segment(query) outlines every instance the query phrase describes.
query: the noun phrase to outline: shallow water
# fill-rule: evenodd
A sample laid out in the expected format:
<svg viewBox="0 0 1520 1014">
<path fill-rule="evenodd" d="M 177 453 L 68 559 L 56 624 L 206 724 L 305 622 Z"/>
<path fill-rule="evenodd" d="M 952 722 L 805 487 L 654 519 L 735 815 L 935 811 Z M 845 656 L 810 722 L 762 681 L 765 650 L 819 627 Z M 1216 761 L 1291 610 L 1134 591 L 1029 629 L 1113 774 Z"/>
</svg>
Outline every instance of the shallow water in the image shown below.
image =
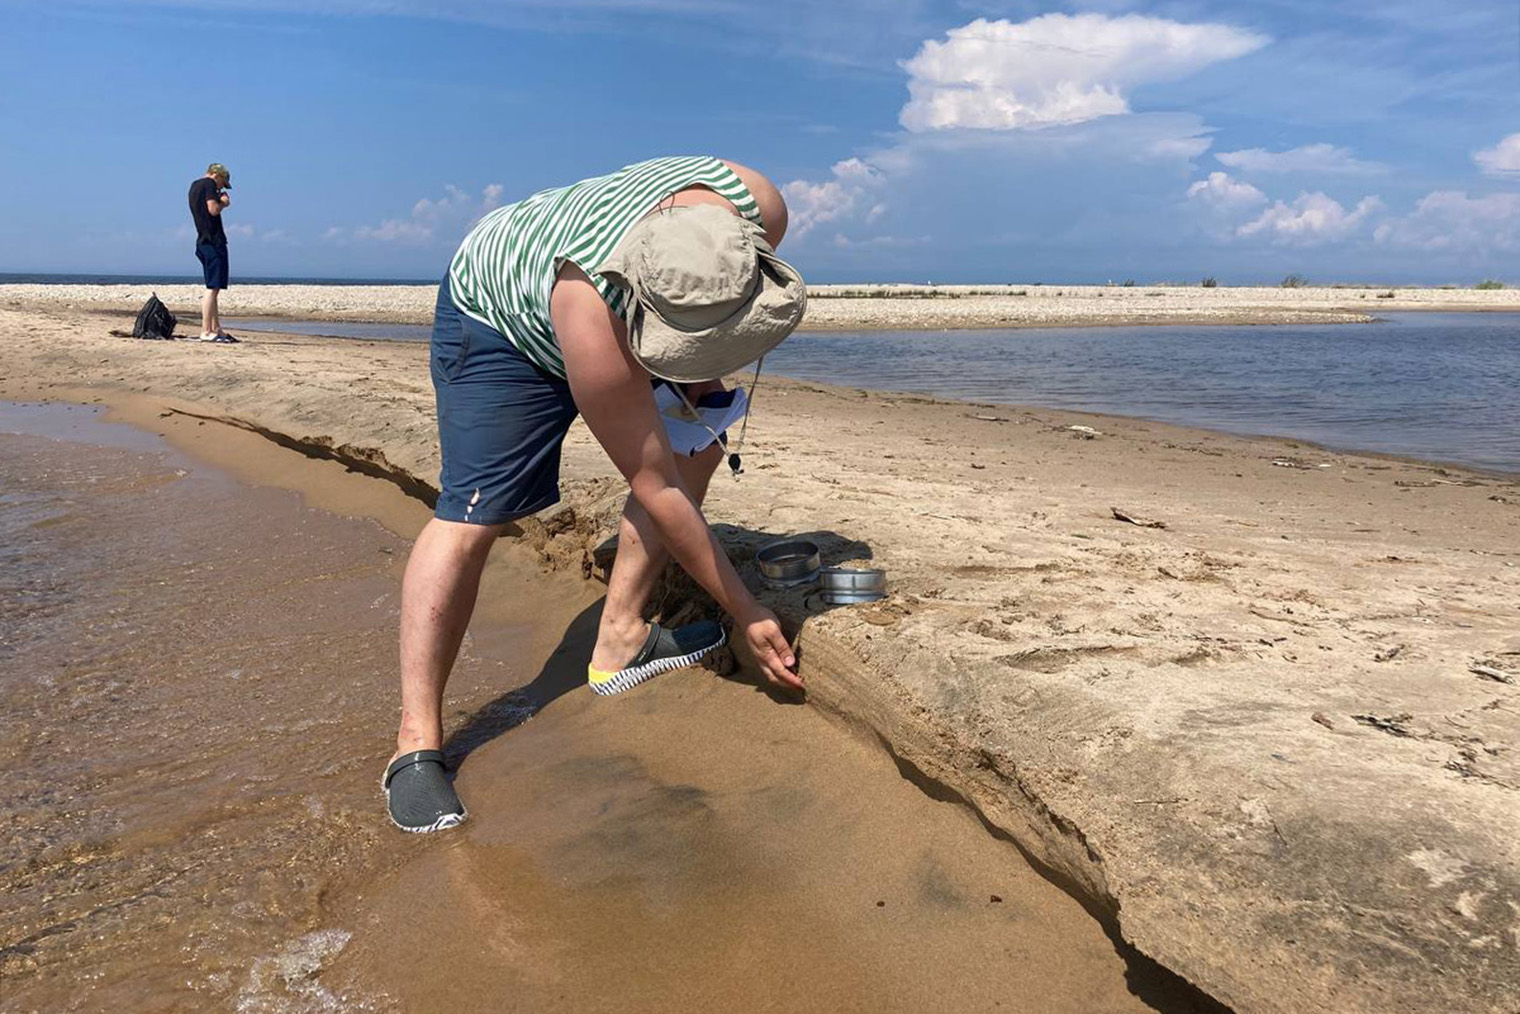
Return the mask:
<svg viewBox="0 0 1520 1014">
<path fill-rule="evenodd" d="M 766 368 L 785 376 L 859 388 L 915 392 L 953 399 L 1050 407 L 1136 417 L 1236 433 L 1299 438 L 1342 449 L 1396 454 L 1506 472 L 1520 472 L 1520 313 L 1394 313 L 1369 325 L 1166 326 L 1015 329 L 977 331 L 800 333 L 767 356 Z M 244 322 L 241 326 L 345 337 L 427 341 L 429 329 L 423 325 Z"/>
<path fill-rule="evenodd" d="M 10 1012 L 227 1010 L 245 1014 L 517 1009 L 648 1014 L 676 1009 L 920 1011 L 939 1007 L 1072 1014 L 1195 1010 L 1195 996 L 1165 975 L 1127 960 L 1092 919 L 961 807 L 932 801 L 878 748 L 846 736 L 819 715 L 702 671 L 675 672 L 611 700 L 586 693 L 583 676 L 598 613 L 533 567 L 500 551 L 449 691 L 447 746 L 473 817 L 459 830 L 425 840 L 389 828 L 376 782 L 395 722 L 394 645 L 399 569 L 407 543 L 371 522 L 308 508 L 295 493 L 250 486 L 81 407 L 0 405 L 0 824 L 0 1011 Z"/>
<path fill-rule="evenodd" d="M 1163 326 L 918 333 L 872 332 L 809 335 L 783 344 L 767 360 L 767 367 L 787 376 L 872 389 L 911 391 L 958 399 L 1032 405 L 1137 417 L 1234 433 L 1300 438 L 1337 448 L 1394 454 L 1520 473 L 1520 314 L 1405 313 L 1370 324 L 1175 327 Z"/>
<path fill-rule="evenodd" d="M 406 546 L 377 526 L 305 509 L 294 494 L 244 486 L 173 452 L 155 436 L 97 421 L 85 408 L 0 406 L 0 711 L 0 898 L 0 1008 L 9 1011 L 232 1009 L 293 1012 L 331 1009 L 310 976 L 348 937 L 325 922 L 324 897 L 344 880 L 343 866 L 375 861 L 374 773 L 390 719 L 396 563 Z"/>
<path fill-rule="evenodd" d="M 405 324 L 378 322 L 320 321 L 254 318 L 224 318 L 223 327 L 234 333 L 241 331 L 281 333 L 352 339 L 413 342 L 426 342 L 430 340 L 431 325 Z"/>
<path fill-rule="evenodd" d="M 457 783 L 473 813 L 467 832 L 397 873 L 343 915 L 344 925 L 387 927 L 405 919 L 429 948 L 428 960 L 398 968 L 394 940 L 361 932 L 331 969 L 331 982 L 377 985 L 410 1010 L 479 1011 L 506 1009 L 618 1014 L 684 1011 L 872 1012 L 979 1011 L 1036 1014 L 1140 1014 L 1151 1007 L 1132 988 L 1165 1011 L 1195 1010 L 1185 991 L 1140 969 L 1129 974 L 1093 920 L 959 805 L 934 802 L 901 774 L 881 748 L 847 738 L 810 709 L 777 704 L 758 692 L 699 674 L 675 672 L 617 699 L 573 696 L 479 752 Z"/>
</svg>

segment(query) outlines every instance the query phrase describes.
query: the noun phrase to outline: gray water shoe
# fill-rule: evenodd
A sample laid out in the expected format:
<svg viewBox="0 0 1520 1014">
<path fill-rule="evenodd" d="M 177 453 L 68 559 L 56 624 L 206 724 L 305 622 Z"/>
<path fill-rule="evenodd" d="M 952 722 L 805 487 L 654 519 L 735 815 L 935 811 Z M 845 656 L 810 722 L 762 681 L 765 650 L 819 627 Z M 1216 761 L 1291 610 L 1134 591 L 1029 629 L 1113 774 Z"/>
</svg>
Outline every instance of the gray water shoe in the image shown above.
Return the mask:
<svg viewBox="0 0 1520 1014">
<path fill-rule="evenodd" d="M 429 833 L 457 826 L 467 818 L 467 812 L 455 792 L 446 772 L 442 751 L 424 750 L 400 755 L 388 766 L 382 784 L 386 796 L 388 813 L 392 822 L 400 829 L 414 833 Z"/>
</svg>

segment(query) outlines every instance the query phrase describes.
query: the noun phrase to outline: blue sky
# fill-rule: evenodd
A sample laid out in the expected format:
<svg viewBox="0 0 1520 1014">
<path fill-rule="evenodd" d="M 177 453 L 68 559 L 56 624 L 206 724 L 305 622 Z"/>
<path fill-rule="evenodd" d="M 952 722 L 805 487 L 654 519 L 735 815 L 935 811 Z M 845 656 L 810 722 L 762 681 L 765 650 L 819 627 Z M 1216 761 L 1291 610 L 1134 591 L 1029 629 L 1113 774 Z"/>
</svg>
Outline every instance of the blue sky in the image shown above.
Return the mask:
<svg viewBox="0 0 1520 1014">
<path fill-rule="evenodd" d="M 813 281 L 924 280 L 982 282 L 1179 281 L 1272 282 L 1293 271 L 1324 281 L 1468 283 L 1490 276 L 1520 283 L 1520 6 L 1512 0 L 1330 0 L 1131 2 L 736 0 L 0 0 L 0 130 L 0 272 L 195 273 L 184 190 L 210 159 L 232 167 L 234 205 L 228 213 L 235 275 L 436 278 L 471 220 L 495 204 L 653 155 L 709 152 L 757 166 L 786 189 L 795 225 L 782 251 Z"/>
</svg>

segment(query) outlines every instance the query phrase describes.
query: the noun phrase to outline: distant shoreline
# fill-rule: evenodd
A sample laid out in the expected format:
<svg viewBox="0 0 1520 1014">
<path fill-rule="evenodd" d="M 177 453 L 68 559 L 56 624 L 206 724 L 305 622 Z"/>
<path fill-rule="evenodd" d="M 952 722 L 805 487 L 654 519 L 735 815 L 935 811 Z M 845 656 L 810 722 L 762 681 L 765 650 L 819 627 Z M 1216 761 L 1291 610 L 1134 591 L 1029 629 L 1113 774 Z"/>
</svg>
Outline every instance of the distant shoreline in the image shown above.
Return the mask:
<svg viewBox="0 0 1520 1014">
<path fill-rule="evenodd" d="M 1265 284 L 1219 284 L 1206 286 L 1195 282 L 1160 281 L 1146 284 L 1130 282 L 1000 282 L 994 283 L 872 282 L 862 281 L 811 284 L 810 293 L 819 298 L 870 297 L 888 293 L 915 298 L 944 295 L 1009 295 L 1025 290 L 1101 289 L 1234 290 L 1285 289 L 1289 291 L 1333 290 L 1355 292 L 1371 291 L 1448 292 L 1520 291 L 1520 284 L 1495 290 L 1478 289 L 1475 285 L 1420 283 L 1334 282 L 1288 286 Z M 13 285 L 89 285 L 93 286 L 146 285 L 199 285 L 201 276 L 188 273 L 164 274 L 123 274 L 75 272 L 0 272 L 0 288 Z M 234 279 L 238 286 L 360 286 L 393 287 L 436 285 L 437 280 L 428 276 L 414 278 L 323 276 L 285 276 L 271 275 Z"/>
<path fill-rule="evenodd" d="M 115 286 L 170 285 L 183 286 L 200 285 L 201 276 L 188 274 L 156 275 L 152 274 L 126 275 L 77 273 L 19 272 L 0 272 L 0 286 L 21 285 L 63 286 L 70 285 Z M 437 285 L 436 281 L 420 278 L 411 279 L 271 276 L 252 276 L 237 281 L 242 286 L 354 285 L 379 287 Z"/>
<path fill-rule="evenodd" d="M 1392 310 L 1478 311 L 1520 311 L 1520 290 L 1394 289 L 1162 286 L 1082 286 L 1060 285 L 994 286 L 823 285 L 813 287 L 804 328 L 815 331 L 1057 327 L 1120 325 L 1254 325 L 1370 322 L 1376 313 Z M 438 284 L 246 284 L 236 284 L 223 295 L 223 315 L 334 321 L 421 324 L 430 323 Z M 176 313 L 197 315 L 202 288 L 194 283 L 78 284 L 0 284 L 0 305 L 19 310 L 69 309 L 124 312 L 137 310 L 151 293 L 157 293 Z"/>
</svg>

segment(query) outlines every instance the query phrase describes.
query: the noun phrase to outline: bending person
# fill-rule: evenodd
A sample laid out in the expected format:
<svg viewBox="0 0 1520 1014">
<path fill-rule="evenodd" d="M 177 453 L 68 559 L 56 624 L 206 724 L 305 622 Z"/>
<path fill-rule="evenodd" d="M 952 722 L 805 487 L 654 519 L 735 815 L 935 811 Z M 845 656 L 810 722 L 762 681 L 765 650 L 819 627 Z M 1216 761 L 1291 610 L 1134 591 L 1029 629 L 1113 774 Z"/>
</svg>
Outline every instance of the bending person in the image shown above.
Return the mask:
<svg viewBox="0 0 1520 1014">
<path fill-rule="evenodd" d="M 403 830 L 425 832 L 455 826 L 467 816 L 443 769 L 442 693 L 473 610 L 486 557 L 505 524 L 559 502 L 558 475 L 562 439 L 578 413 L 630 486 L 589 675 L 591 690 L 611 694 L 701 657 L 723 643 L 723 629 L 710 621 L 668 631 L 645 621 L 643 611 L 666 564 L 673 557 L 730 615 L 765 677 L 776 685 L 800 688 L 794 657 L 776 618 L 746 590 L 699 509 L 712 472 L 724 454 L 720 441 L 695 456 L 674 455 L 655 403 L 653 383 L 670 382 L 688 403 L 722 387 L 721 378 L 759 359 L 794 330 L 804 314 L 805 292 L 800 275 L 773 254 L 786 229 L 787 209 L 776 187 L 754 170 L 712 157 L 675 157 L 643 162 L 493 210 L 466 235 L 439 290 L 430 355 L 442 456 L 441 493 L 434 516 L 416 541 L 404 577 L 400 636 L 402 712 L 396 750 L 384 778 L 390 818 Z"/>
</svg>

